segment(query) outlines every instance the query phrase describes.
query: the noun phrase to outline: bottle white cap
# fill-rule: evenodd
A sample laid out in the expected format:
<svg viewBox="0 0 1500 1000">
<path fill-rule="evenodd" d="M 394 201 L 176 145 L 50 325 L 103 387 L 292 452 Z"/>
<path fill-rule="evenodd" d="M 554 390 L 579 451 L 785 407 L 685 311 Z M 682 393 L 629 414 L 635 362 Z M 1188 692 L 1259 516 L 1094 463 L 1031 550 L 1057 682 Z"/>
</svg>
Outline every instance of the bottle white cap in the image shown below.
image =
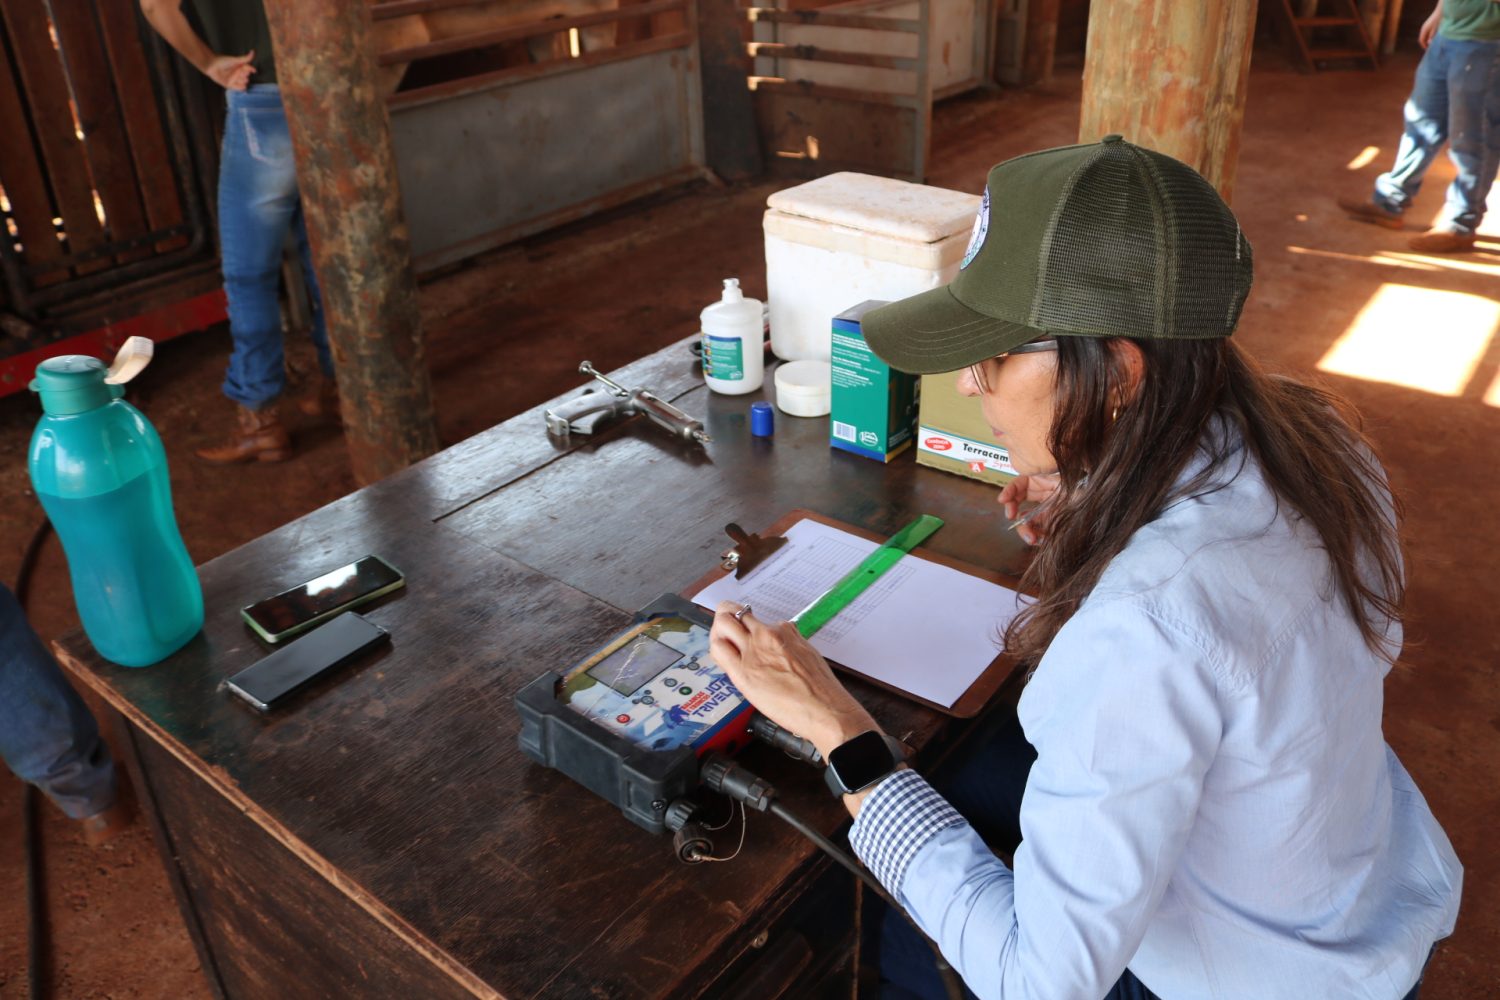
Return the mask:
<svg viewBox="0 0 1500 1000">
<path fill-rule="evenodd" d="M 721 298 L 721 302 L 733 303 L 743 301 L 744 296 L 737 278 L 728 278 L 723 281 L 724 289 Z"/>
</svg>

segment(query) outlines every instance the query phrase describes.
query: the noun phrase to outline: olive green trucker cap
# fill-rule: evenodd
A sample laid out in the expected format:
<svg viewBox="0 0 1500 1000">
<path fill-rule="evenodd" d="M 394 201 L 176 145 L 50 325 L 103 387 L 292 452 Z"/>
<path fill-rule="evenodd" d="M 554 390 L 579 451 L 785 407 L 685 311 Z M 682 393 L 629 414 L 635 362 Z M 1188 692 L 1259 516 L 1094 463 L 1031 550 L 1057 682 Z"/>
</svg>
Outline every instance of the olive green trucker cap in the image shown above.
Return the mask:
<svg viewBox="0 0 1500 1000">
<path fill-rule="evenodd" d="M 1252 251 L 1228 205 L 1202 176 L 1182 162 L 1111 135 L 1097 143 L 1054 148 L 1016 157 L 992 168 L 961 270 L 951 283 L 868 312 L 861 327 L 871 349 L 895 369 L 914 373 L 953 372 L 1042 336 L 1069 336 L 1198 339 L 1227 337 L 1234 330 L 1252 282 Z"/>
</svg>

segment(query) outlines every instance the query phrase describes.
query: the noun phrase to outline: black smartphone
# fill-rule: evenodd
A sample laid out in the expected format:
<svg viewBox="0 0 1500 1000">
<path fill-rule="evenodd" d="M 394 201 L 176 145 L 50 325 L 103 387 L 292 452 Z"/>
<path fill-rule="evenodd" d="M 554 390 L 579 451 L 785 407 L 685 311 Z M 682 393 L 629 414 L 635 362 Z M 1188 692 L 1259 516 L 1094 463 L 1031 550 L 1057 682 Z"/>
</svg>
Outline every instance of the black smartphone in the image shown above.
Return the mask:
<svg viewBox="0 0 1500 1000">
<path fill-rule="evenodd" d="M 370 555 L 331 571 L 303 584 L 241 609 L 242 618 L 266 641 L 273 644 L 299 634 L 340 613 L 359 606 L 397 589 L 405 583 L 401 573 L 378 556 Z"/>
<path fill-rule="evenodd" d="M 227 686 L 231 692 L 262 712 L 267 711 L 296 691 L 320 676 L 350 662 L 378 644 L 389 641 L 389 633 L 355 612 L 346 612 L 304 637 L 274 652 L 228 679 Z"/>
</svg>

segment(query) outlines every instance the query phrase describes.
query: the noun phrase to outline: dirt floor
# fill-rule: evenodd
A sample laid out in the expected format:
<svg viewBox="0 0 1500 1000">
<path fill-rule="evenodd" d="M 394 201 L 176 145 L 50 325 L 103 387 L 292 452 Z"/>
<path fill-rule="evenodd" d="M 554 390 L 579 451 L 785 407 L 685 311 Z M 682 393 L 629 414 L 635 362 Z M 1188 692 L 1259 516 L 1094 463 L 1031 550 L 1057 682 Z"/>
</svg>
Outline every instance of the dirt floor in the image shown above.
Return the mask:
<svg viewBox="0 0 1500 1000">
<path fill-rule="evenodd" d="M 1399 55 L 1383 71 L 1299 75 L 1274 50 L 1255 56 L 1234 204 L 1256 253 L 1257 280 L 1238 336 L 1251 351 L 1274 368 L 1324 380 L 1359 405 L 1407 507 L 1411 614 L 1407 652 L 1387 683 L 1386 735 L 1429 799 L 1468 869 L 1459 931 L 1439 948 L 1422 991 L 1426 1000 L 1500 996 L 1500 888 L 1490 826 L 1500 809 L 1494 770 L 1500 755 L 1500 637 L 1490 617 L 1500 597 L 1488 556 L 1500 543 L 1492 499 L 1500 493 L 1500 305 L 1500 197 L 1477 252 L 1448 259 L 1406 253 L 1404 235 L 1347 221 L 1332 203 L 1336 193 L 1363 194 L 1392 157 L 1416 55 Z M 750 294 L 765 294 L 760 219 L 766 196 L 782 183 L 724 188 L 698 185 L 494 252 L 423 286 L 423 305 L 442 441 L 448 445 L 579 384 L 575 365 L 586 357 L 605 371 L 689 334 L 725 276 L 739 275 Z M 54 995 L 68 998 L 208 997 L 208 992 L 147 831 L 141 823 L 106 848 L 91 851 L 49 806 L 44 827 Z M 231 413 L 217 388 L 230 340 L 217 329 L 167 342 L 127 397 L 153 420 L 167 445 L 181 531 L 195 560 L 207 561 L 354 488 L 342 440 L 333 430 L 304 429 L 297 458 L 285 465 L 216 469 L 195 462 L 190 453 L 222 431 Z M 1079 67 L 1072 66 L 1047 88 L 977 94 L 946 102 L 935 109 L 931 184 L 979 192 L 989 165 L 1014 154 L 1073 141 L 1078 121 Z M 24 451 L 38 412 L 26 394 L 0 400 L 0 577 L 11 582 L 40 511 L 27 488 Z M 0 771 L 0 996 L 27 997 L 19 783 Z M 62 552 L 53 540 L 39 563 L 31 600 L 34 624 L 49 639 L 76 624 Z M 1452 168 L 1441 161 L 1413 211 L 1413 232 L 1436 215 Z M 312 368 L 311 350 L 299 342 L 289 350 L 294 379 Z"/>
</svg>

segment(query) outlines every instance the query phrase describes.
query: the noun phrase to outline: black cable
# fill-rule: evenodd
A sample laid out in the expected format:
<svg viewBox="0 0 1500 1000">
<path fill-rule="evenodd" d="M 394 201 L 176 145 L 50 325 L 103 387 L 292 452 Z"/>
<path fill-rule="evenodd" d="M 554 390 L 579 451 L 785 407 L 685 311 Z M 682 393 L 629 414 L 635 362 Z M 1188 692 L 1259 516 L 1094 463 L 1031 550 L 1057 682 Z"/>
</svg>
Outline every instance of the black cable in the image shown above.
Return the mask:
<svg viewBox="0 0 1500 1000">
<path fill-rule="evenodd" d="M 949 1000 L 963 1000 L 964 995 L 960 980 L 935 943 L 915 922 L 910 915 L 860 863 L 779 802 L 774 787 L 733 760 L 721 754 L 711 753 L 704 761 L 700 771 L 701 778 L 709 788 L 754 809 L 775 815 L 807 838 L 867 886 L 884 902 L 903 917 L 932 950 L 937 970 Z"/>
<path fill-rule="evenodd" d="M 22 817 L 25 859 L 25 885 L 28 920 L 28 974 L 29 996 L 41 1000 L 48 996 L 47 985 L 47 960 L 48 943 L 43 899 L 44 895 L 37 801 L 39 793 L 28 782 L 23 793 L 23 812 Z"/>
<path fill-rule="evenodd" d="M 42 546 L 51 532 L 52 526 L 50 520 L 44 517 L 43 521 L 34 531 L 23 554 L 16 578 L 15 595 L 24 612 L 27 608 L 31 578 Z"/>
<path fill-rule="evenodd" d="M 47 977 L 48 938 L 44 902 L 44 874 L 37 802 L 39 793 L 33 785 L 26 783 L 23 795 L 23 836 L 28 928 L 28 974 L 29 996 L 36 1000 L 44 1000 L 49 995 Z M 27 606 L 31 579 L 41 548 L 52 528 L 50 520 L 44 519 L 33 533 L 23 554 L 16 580 L 15 595 L 24 615 Z"/>
<path fill-rule="evenodd" d="M 853 858 L 780 803 L 773 800 L 768 811 L 790 825 L 859 879 L 886 904 L 904 913 L 900 905 L 866 869 Z"/>
<path fill-rule="evenodd" d="M 936 943 L 920 928 L 906 911 L 865 868 L 836 845 L 777 801 L 772 800 L 767 811 L 786 822 L 858 878 L 895 912 L 900 914 L 932 950 L 937 970 L 949 1000 L 964 1000 L 963 988 L 957 974 L 942 954 Z"/>
</svg>

